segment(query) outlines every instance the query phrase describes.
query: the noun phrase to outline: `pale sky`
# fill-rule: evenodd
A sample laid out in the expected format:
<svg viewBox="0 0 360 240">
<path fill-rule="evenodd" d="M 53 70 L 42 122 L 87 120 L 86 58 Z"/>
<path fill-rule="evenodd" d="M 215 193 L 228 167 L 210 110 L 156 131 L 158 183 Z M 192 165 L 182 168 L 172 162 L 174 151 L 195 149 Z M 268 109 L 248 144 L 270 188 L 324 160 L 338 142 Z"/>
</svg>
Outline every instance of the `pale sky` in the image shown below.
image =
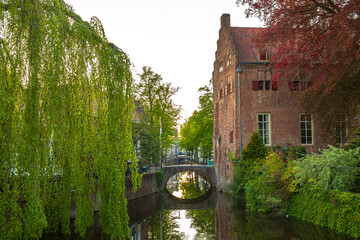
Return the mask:
<svg viewBox="0 0 360 240">
<path fill-rule="evenodd" d="M 258 27 L 263 25 L 257 18 L 245 18 L 243 6 L 237 7 L 236 0 L 184 0 L 180 1 L 170 0 L 64 0 L 69 4 L 73 6 L 76 13 L 81 16 L 83 20 L 89 21 L 92 16 L 97 16 L 103 24 L 108 41 L 112 42 L 128 54 L 133 65 L 133 77 L 138 80 L 137 74 L 141 73 L 142 66 L 150 66 L 154 72 L 160 74 L 165 82 L 171 82 L 174 87 L 181 87 L 174 99 L 176 103 L 182 107 L 180 124 L 198 108 L 199 88 L 207 84 L 212 77 L 213 63 L 215 59 L 216 43 L 218 39 L 218 33 L 220 26 L 220 18 L 223 13 L 229 13 L 231 17 L 231 25 L 241 27 Z"/>
</svg>

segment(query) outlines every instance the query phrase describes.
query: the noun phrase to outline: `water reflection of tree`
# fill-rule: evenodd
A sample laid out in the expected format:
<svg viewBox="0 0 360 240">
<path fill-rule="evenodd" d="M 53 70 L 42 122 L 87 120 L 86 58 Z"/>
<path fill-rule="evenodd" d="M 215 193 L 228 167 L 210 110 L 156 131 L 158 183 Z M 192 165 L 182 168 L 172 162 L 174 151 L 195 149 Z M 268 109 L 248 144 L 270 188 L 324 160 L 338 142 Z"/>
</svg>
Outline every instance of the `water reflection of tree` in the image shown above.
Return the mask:
<svg viewBox="0 0 360 240">
<path fill-rule="evenodd" d="M 200 185 L 198 181 L 198 174 L 192 172 L 187 174 L 187 177 L 183 177 L 181 182 L 179 183 L 179 187 L 182 192 L 182 198 L 187 199 L 191 199 L 196 198 L 205 194 L 206 190 L 206 187 L 200 188 Z"/>
<path fill-rule="evenodd" d="M 185 237 L 185 233 L 181 232 L 178 231 L 179 225 L 176 221 L 177 217 L 171 214 L 171 210 L 164 210 L 162 213 L 162 219 L 160 222 L 160 211 L 159 211 L 154 215 L 149 218 L 148 237 L 148 239 L 179 240 L 184 239 Z M 162 235 L 160 232 L 160 223 L 161 224 L 162 231 Z"/>
<path fill-rule="evenodd" d="M 197 209 L 193 210 L 188 210 L 186 214 L 187 218 L 191 218 L 192 219 L 191 228 L 195 229 L 196 230 L 196 234 L 194 239 L 206 239 L 208 240 L 215 239 L 215 210 L 213 209 L 204 210 L 200 209 Z"/>
</svg>

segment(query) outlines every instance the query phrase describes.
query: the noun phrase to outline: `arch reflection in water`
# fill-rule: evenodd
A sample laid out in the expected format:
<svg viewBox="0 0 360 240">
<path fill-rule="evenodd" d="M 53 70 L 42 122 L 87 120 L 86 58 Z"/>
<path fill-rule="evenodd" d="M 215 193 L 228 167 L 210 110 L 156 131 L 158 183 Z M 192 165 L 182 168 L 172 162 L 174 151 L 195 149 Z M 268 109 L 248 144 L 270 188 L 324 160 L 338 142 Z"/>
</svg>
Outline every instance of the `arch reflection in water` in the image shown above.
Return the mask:
<svg viewBox="0 0 360 240">
<path fill-rule="evenodd" d="M 183 199 L 192 199 L 200 197 L 204 195 L 211 188 L 211 184 L 207 180 L 200 176 L 197 172 L 192 171 L 190 172 L 183 172 L 176 174 L 169 179 L 167 183 L 167 190 L 174 196 Z"/>
</svg>

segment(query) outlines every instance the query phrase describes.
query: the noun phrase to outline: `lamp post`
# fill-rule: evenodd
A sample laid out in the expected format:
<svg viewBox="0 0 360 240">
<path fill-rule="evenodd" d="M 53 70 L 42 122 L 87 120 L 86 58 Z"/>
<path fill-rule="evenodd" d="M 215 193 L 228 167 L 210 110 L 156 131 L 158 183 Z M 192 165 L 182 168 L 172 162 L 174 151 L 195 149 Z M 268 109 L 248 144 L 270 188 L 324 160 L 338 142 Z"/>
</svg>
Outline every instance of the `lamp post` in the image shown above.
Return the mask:
<svg viewBox="0 0 360 240">
<path fill-rule="evenodd" d="M 239 133 L 240 149 L 239 147 L 240 155 L 240 161 L 242 161 L 242 138 L 241 121 L 241 98 L 240 93 L 241 95 L 240 86 L 240 74 L 242 71 L 240 64 L 239 64 L 236 70 L 236 71 L 238 78 L 238 88 L 239 104 Z"/>
<path fill-rule="evenodd" d="M 161 116 L 160 118 L 160 168 L 162 171 L 162 156 L 161 141 L 162 129 L 161 120 Z"/>
</svg>

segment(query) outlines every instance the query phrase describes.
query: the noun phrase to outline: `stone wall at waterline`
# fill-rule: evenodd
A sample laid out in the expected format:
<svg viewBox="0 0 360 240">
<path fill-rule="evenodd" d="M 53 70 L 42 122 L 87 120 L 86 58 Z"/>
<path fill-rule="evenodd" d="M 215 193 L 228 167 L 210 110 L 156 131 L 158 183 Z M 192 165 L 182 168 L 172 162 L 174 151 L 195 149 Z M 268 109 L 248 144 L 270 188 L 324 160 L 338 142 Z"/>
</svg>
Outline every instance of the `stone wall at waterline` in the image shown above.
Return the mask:
<svg viewBox="0 0 360 240">
<path fill-rule="evenodd" d="M 157 192 L 157 182 L 156 175 L 155 173 L 151 173 L 149 174 L 144 174 L 141 186 L 135 193 L 132 192 L 132 188 L 131 177 L 126 177 L 125 184 L 126 187 L 125 194 L 126 199 L 129 200 L 135 199 L 141 197 Z"/>
</svg>

